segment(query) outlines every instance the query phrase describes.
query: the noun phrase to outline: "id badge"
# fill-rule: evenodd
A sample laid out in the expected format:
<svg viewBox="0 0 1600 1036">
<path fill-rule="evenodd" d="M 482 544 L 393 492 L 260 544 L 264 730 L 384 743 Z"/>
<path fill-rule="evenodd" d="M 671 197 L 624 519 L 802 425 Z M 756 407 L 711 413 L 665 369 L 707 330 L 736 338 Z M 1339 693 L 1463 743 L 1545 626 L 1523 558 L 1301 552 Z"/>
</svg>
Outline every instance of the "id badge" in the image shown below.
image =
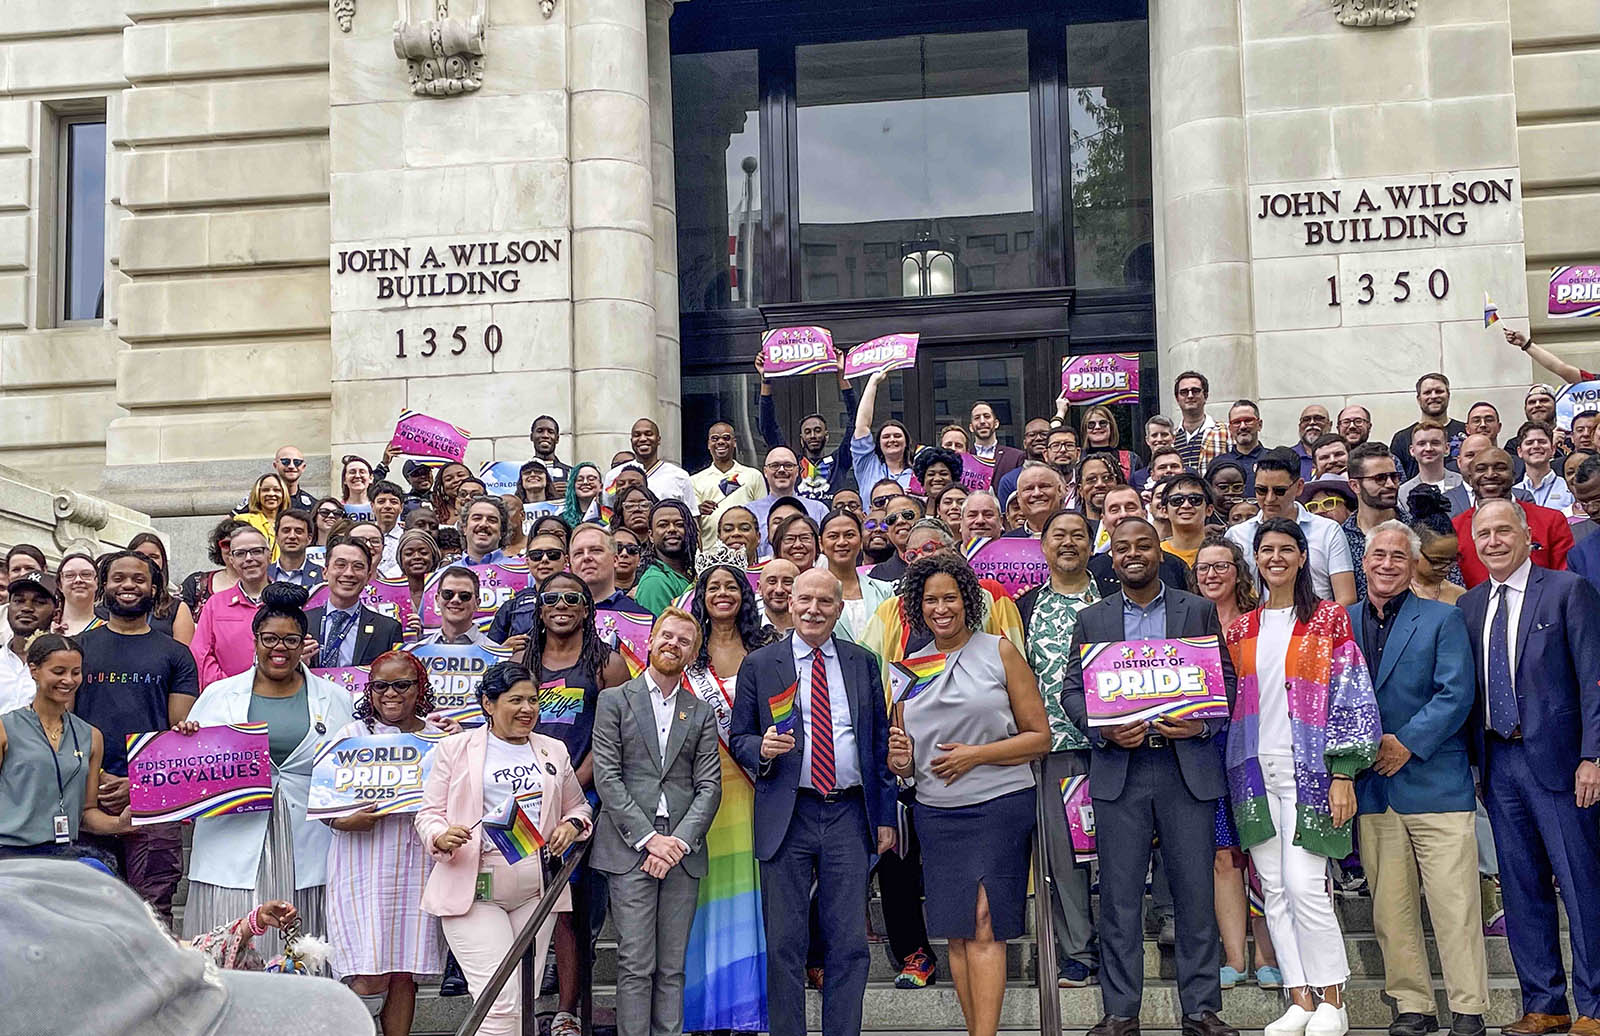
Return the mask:
<svg viewBox="0 0 1600 1036">
<path fill-rule="evenodd" d="M 481 902 L 491 902 L 493 898 L 493 877 L 491 872 L 480 872 L 476 878 L 474 893 L 474 901 Z"/>
<path fill-rule="evenodd" d="M 69 817 L 65 814 L 56 814 L 53 819 L 54 840 L 55 844 L 67 844 L 70 840 L 70 830 Z"/>
</svg>

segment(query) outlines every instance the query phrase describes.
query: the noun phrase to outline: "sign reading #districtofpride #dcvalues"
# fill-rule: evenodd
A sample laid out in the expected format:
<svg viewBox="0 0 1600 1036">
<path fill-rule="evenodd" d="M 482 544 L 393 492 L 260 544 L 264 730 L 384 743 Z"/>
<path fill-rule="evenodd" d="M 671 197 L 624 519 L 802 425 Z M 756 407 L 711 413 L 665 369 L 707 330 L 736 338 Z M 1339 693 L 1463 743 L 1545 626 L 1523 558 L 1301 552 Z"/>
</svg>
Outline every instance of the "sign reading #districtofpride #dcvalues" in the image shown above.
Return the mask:
<svg viewBox="0 0 1600 1036">
<path fill-rule="evenodd" d="M 1547 311 L 1550 318 L 1567 319 L 1600 316 L 1600 264 L 1558 266 L 1551 271 Z"/>
<path fill-rule="evenodd" d="M 763 371 L 766 378 L 807 375 L 837 368 L 838 360 L 830 330 L 819 326 L 798 326 L 773 329 L 764 333 L 762 343 Z"/>
<path fill-rule="evenodd" d="M 165 731 L 127 735 L 127 757 L 132 824 L 139 826 L 271 809 L 272 801 L 272 770 L 265 722 L 202 727 L 193 734 Z"/>
<path fill-rule="evenodd" d="M 1111 726 L 1163 717 L 1170 719 L 1226 718 L 1230 713 L 1220 658 L 1218 637 L 1211 635 L 1192 638 L 1127 641 L 1085 644 L 1082 648 L 1083 681 L 1089 726 Z"/>
<path fill-rule="evenodd" d="M 910 368 L 915 366 L 919 337 L 918 333 L 893 333 L 861 343 L 847 353 L 844 364 L 843 376 L 848 380 L 882 371 Z"/>
<path fill-rule="evenodd" d="M 1068 403 L 1083 405 L 1137 404 L 1139 395 L 1139 355 L 1111 353 L 1068 356 L 1063 362 L 1062 375 L 1063 396 Z"/>
<path fill-rule="evenodd" d="M 435 458 L 458 462 L 463 459 L 470 436 L 468 432 L 457 426 L 412 410 L 402 410 L 389 446 L 403 455 L 420 458 Z"/>
</svg>

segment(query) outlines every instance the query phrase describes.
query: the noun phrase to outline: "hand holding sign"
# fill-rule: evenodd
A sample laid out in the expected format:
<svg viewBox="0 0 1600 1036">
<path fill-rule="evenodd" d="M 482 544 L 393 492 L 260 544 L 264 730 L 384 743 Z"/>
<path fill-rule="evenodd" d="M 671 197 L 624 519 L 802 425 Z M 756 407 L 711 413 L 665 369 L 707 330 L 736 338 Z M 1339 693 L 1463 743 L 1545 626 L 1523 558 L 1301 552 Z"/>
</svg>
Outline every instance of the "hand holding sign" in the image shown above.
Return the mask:
<svg viewBox="0 0 1600 1036">
<path fill-rule="evenodd" d="M 402 410 L 388 448 L 396 453 L 419 458 L 435 458 L 458 462 L 463 459 L 470 436 L 465 430 L 436 418 L 410 410 Z"/>
<path fill-rule="evenodd" d="M 1139 396 L 1139 356 L 1135 354 L 1091 354 L 1066 357 L 1063 361 L 1062 376 L 1063 400 L 1082 405 L 1105 404 L 1136 404 Z"/>
<path fill-rule="evenodd" d="M 862 343 L 848 352 L 843 361 L 842 374 L 847 379 L 854 379 L 861 376 L 907 368 L 915 367 L 919 335 L 915 333 L 893 333 Z"/>
<path fill-rule="evenodd" d="M 801 326 L 772 329 L 763 335 L 761 372 L 766 379 L 813 374 L 837 367 L 838 359 L 830 330 L 819 326 Z"/>
</svg>

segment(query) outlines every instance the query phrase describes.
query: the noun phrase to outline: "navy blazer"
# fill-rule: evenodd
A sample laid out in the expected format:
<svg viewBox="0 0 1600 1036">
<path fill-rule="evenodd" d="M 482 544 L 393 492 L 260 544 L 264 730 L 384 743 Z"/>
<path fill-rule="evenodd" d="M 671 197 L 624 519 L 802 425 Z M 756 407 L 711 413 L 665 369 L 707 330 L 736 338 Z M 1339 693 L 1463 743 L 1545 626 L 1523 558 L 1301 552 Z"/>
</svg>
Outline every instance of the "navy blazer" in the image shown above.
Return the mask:
<svg viewBox="0 0 1600 1036">
<path fill-rule="evenodd" d="M 1123 595 L 1120 591 L 1081 610 L 1068 653 L 1068 665 L 1061 694 L 1065 713 L 1091 741 L 1090 794 L 1095 799 L 1116 799 L 1122 794 L 1130 751 L 1102 738 L 1101 729 L 1088 726 L 1080 649 L 1086 644 L 1124 640 Z M 1167 586 L 1166 593 L 1166 638 L 1216 635 L 1230 710 L 1236 696 L 1236 677 L 1214 605 L 1203 597 Z M 1201 800 L 1222 798 L 1226 789 L 1222 755 L 1214 739 L 1226 729 L 1226 719 L 1207 719 L 1205 736 L 1175 741 L 1180 770 L 1191 794 Z"/>
<path fill-rule="evenodd" d="M 1589 535 L 1578 541 L 1566 557 L 1567 570 L 1580 576 L 1588 581 L 1590 585 L 1600 591 L 1600 536 Z M 1578 526 L 1573 527 L 1576 535 Z"/>
<path fill-rule="evenodd" d="M 1410 595 L 1402 604 L 1392 626 L 1373 682 L 1384 732 L 1394 735 L 1413 755 L 1393 777 L 1385 777 L 1370 768 L 1356 778 L 1359 813 L 1377 814 L 1391 808 L 1401 814 L 1471 811 L 1475 809 L 1475 791 L 1469 767 L 1465 727 L 1476 697 L 1476 682 L 1472 673 L 1472 652 L 1464 618 L 1456 607 Z M 1367 603 L 1364 599 L 1347 608 L 1357 645 L 1364 645 Z"/>
<path fill-rule="evenodd" d="M 1575 772 L 1580 760 L 1600 758 L 1600 593 L 1579 575 L 1532 565 L 1517 628 L 1514 679 L 1519 701 L 1522 733 L 1528 748 L 1527 761 L 1537 781 L 1548 791 L 1571 793 L 1575 790 Z M 1485 665 L 1484 625 L 1493 581 L 1485 580 L 1458 600 L 1472 646 L 1474 675 L 1479 689 L 1469 724 L 1475 761 L 1483 764 L 1486 693 L 1483 676 Z"/>
<path fill-rule="evenodd" d="M 394 648 L 403 641 L 403 632 L 399 623 L 394 619 L 362 605 L 354 628 L 347 633 L 346 638 L 354 636 L 353 665 L 360 666 L 370 665 L 376 658 Z M 320 642 L 326 607 L 307 609 L 308 636 Z"/>
<path fill-rule="evenodd" d="M 796 748 L 774 759 L 761 760 L 760 747 L 764 731 L 774 723 L 769 700 L 798 682 L 791 634 L 748 655 L 739 669 L 731 725 L 731 751 L 738 764 L 755 775 L 754 852 L 757 860 L 768 861 L 775 855 L 789 828 L 801 775 L 805 733 L 797 700 L 794 711 Z M 867 853 L 876 853 L 876 828 L 896 826 L 896 786 L 887 764 L 888 722 L 885 696 L 877 658 L 865 649 L 836 636 L 834 640 L 851 715 L 867 817 Z"/>
</svg>

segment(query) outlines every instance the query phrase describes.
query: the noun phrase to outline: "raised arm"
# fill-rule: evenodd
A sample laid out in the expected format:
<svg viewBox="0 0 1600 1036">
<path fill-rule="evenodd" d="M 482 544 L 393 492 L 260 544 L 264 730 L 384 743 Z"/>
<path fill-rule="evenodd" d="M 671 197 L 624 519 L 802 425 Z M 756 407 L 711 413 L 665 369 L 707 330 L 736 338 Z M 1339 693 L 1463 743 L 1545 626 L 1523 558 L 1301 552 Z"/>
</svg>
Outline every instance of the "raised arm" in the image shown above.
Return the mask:
<svg viewBox="0 0 1600 1036">
<path fill-rule="evenodd" d="M 1526 353 L 1535 363 L 1556 375 L 1565 384 L 1573 384 L 1583 381 L 1583 373 L 1580 368 L 1561 359 L 1543 347 L 1535 344 L 1528 335 L 1508 327 L 1503 331 L 1506 341 Z"/>
<path fill-rule="evenodd" d="M 886 372 L 878 371 L 870 375 L 860 395 L 859 403 L 856 409 L 855 423 L 851 438 L 855 440 L 866 436 L 870 439 L 872 432 L 873 416 L 875 412 L 876 396 L 880 384 L 886 376 Z"/>
<path fill-rule="evenodd" d="M 765 377 L 763 357 L 758 354 L 754 361 L 754 366 L 760 378 L 760 388 L 758 400 L 758 430 L 769 448 L 787 446 L 787 441 L 777 420 L 775 405 L 770 384 Z"/>
</svg>

